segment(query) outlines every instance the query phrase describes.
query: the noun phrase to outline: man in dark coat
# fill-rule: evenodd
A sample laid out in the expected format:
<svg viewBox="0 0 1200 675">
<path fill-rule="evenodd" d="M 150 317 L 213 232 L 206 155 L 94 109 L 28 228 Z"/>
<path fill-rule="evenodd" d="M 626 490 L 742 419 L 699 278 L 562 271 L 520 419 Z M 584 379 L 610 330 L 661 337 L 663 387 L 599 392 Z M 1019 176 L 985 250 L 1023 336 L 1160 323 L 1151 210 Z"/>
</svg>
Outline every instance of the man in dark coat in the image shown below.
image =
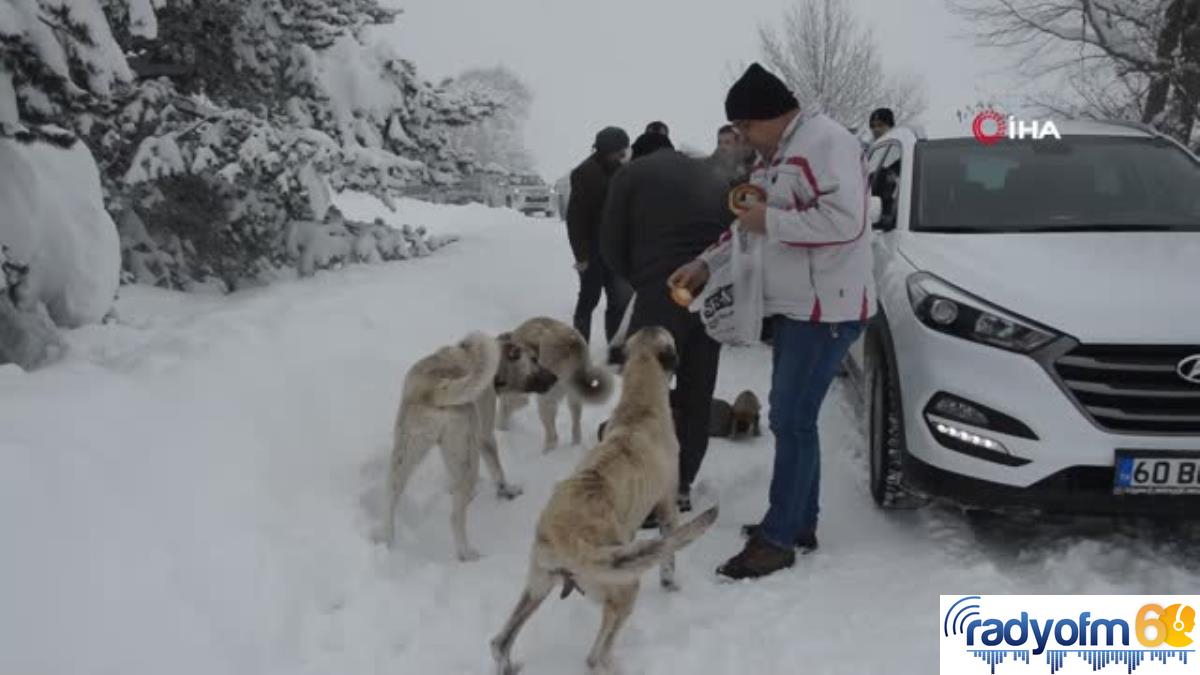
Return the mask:
<svg viewBox="0 0 1200 675">
<path fill-rule="evenodd" d="M 715 243 L 734 218 L 727 207 L 727 185 L 706 161 L 693 159 L 675 151 L 668 137 L 647 132 L 634 143 L 634 160 L 614 177 L 606 206 L 600 240 L 602 256 L 614 273 L 629 280 L 636 293 L 628 334 L 648 325 L 659 325 L 670 331 L 676 343 L 679 361 L 671 400 L 680 447 L 680 505 L 682 510 L 690 510 L 689 491 L 707 451 L 712 396 L 716 382 L 720 345 L 707 335 L 698 316 L 672 301 L 666 280 L 676 269 Z"/>
<path fill-rule="evenodd" d="M 616 127 L 606 127 L 597 134 L 593 153 L 571 172 L 567 219 L 568 236 L 576 263 L 575 268 L 580 276 L 580 288 L 574 315 L 574 326 L 590 342 L 592 316 L 603 292 L 606 296 L 605 335 L 610 341 L 618 329 L 631 293 L 628 284 L 610 271 L 599 254 L 598 234 L 610 178 L 623 165 L 630 138 L 624 131 Z"/>
</svg>

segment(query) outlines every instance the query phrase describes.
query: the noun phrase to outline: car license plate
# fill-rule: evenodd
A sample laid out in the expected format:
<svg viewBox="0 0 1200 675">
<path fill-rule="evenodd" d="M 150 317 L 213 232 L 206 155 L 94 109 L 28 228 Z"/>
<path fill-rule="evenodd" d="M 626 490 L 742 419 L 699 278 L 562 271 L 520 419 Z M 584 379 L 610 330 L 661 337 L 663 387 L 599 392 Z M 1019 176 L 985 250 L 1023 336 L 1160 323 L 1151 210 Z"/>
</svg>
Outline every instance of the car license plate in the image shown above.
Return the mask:
<svg viewBox="0 0 1200 675">
<path fill-rule="evenodd" d="M 1200 451 L 1169 452 L 1136 450 L 1118 450 L 1116 454 L 1114 490 L 1115 494 L 1179 494 L 1200 493 Z"/>
</svg>

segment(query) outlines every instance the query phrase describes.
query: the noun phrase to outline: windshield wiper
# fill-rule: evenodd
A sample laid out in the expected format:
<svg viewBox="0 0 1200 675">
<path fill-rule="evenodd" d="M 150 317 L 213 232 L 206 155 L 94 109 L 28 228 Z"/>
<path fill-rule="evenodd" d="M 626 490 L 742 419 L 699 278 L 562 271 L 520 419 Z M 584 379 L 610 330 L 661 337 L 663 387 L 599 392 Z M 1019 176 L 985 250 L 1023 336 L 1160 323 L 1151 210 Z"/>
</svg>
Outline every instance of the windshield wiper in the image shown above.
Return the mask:
<svg viewBox="0 0 1200 675">
<path fill-rule="evenodd" d="M 1157 232 L 1188 231 L 1188 228 L 1163 225 L 1100 224 L 1072 226 L 1064 225 L 1020 227 L 1014 228 L 1010 231 L 1025 233 L 1063 233 L 1086 232 L 1132 232 L 1136 233 L 1145 232 Z"/>
<path fill-rule="evenodd" d="M 914 232 L 931 233 L 946 233 L 950 234 L 977 233 L 987 233 L 990 231 L 997 231 L 991 228 L 964 227 L 960 226 L 918 226 L 913 228 Z"/>
<path fill-rule="evenodd" d="M 1013 234 L 1108 232 L 1116 233 L 1194 232 L 1200 231 L 1200 225 L 1182 225 L 1176 226 L 1160 225 L 1098 224 L 1088 225 L 998 226 L 974 227 L 950 226 L 919 227 L 913 230 L 926 233 L 967 234 Z"/>
</svg>

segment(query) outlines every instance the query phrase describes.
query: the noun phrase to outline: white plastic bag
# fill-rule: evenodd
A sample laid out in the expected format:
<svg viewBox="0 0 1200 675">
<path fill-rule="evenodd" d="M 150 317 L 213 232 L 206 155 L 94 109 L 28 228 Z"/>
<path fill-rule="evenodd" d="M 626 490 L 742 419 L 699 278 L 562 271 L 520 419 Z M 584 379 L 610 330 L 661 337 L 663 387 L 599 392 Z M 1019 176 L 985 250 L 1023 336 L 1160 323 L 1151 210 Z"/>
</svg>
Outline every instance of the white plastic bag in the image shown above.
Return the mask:
<svg viewBox="0 0 1200 675">
<path fill-rule="evenodd" d="M 734 345 L 751 345 L 760 342 L 764 309 L 763 257 L 764 243 L 763 237 L 745 232 L 737 222 L 733 224 L 731 238 L 731 253 L 726 263 L 711 270 L 709 280 L 689 309 L 699 314 L 707 333 L 717 342 Z"/>
</svg>

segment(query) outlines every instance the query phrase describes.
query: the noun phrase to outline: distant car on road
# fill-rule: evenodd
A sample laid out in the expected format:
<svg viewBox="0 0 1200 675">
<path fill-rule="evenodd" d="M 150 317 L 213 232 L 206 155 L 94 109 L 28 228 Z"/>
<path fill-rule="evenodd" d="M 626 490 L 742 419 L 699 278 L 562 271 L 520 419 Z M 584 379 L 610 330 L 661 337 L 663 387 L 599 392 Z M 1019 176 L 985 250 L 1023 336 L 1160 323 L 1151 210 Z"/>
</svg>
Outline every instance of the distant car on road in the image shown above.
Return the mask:
<svg viewBox="0 0 1200 675">
<path fill-rule="evenodd" d="M 512 176 L 508 181 L 508 187 L 504 199 L 504 205 L 528 215 L 535 213 L 551 216 L 555 213 L 555 206 L 553 198 L 553 190 L 538 176 L 530 174 Z"/>
<path fill-rule="evenodd" d="M 478 203 L 490 206 L 498 206 L 504 204 L 505 179 L 500 176 L 488 173 L 477 173 L 465 177 L 457 183 L 445 189 L 441 195 L 441 202 L 460 205 L 472 203 Z"/>
</svg>

